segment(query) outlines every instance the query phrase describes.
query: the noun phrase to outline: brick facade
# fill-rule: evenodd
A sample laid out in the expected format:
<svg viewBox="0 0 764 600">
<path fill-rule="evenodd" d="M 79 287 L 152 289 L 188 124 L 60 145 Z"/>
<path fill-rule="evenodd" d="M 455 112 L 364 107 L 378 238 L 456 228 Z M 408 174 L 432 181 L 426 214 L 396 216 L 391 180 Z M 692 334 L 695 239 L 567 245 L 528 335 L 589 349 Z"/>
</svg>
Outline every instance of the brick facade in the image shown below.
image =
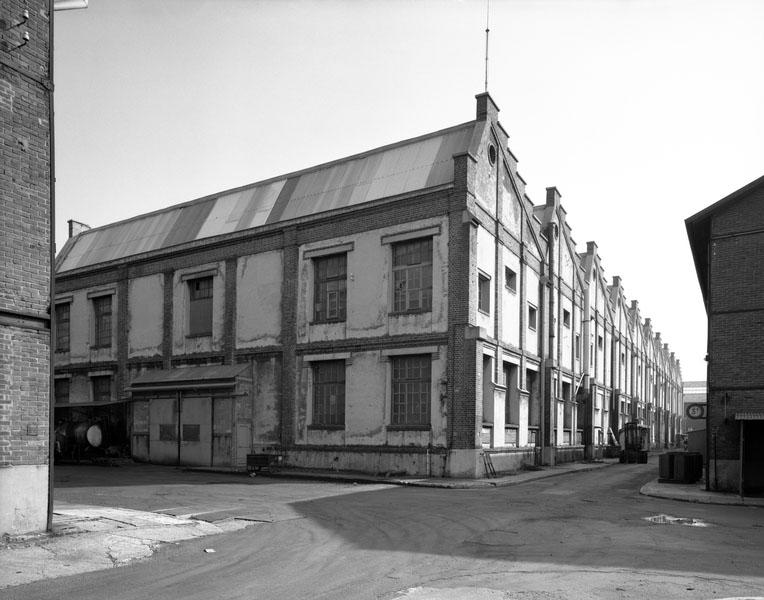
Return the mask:
<svg viewBox="0 0 764 600">
<path fill-rule="evenodd" d="M 751 493 L 764 491 L 764 450 L 760 440 L 764 432 L 764 326 L 764 287 L 760 270 L 764 262 L 764 176 L 686 220 L 686 224 L 708 316 L 708 386 L 706 426 L 707 444 L 706 448 L 708 484 L 711 489 Z"/>
<path fill-rule="evenodd" d="M 432 475 L 479 476 L 484 473 L 483 454 L 490 454 L 497 471 L 509 471 L 528 463 L 573 460 L 597 453 L 608 441 L 607 432 L 623 425 L 610 403 L 614 395 L 626 393 L 643 420 L 658 410 L 677 411 L 664 395 L 649 409 L 645 383 L 613 383 L 612 364 L 596 373 L 584 350 L 575 356 L 575 336 L 589 336 L 589 296 L 600 332 L 608 331 L 608 345 L 619 344 L 662 373 L 665 382 L 680 382 L 678 363 L 644 328 L 638 313 L 625 308 L 617 287 L 605 284 L 594 245 L 583 256 L 576 253 L 557 190 L 551 187 L 546 204 L 536 208 L 527 196 L 491 97 L 479 94 L 477 112 L 462 150 L 434 158 L 433 169 L 452 162 L 454 172 L 449 182 L 280 221 L 300 174 L 287 175 L 270 217 L 259 226 L 83 266 L 59 269 L 56 293 L 70 296 L 80 315 L 88 315 L 88 290 L 114 284 L 127 311 L 161 303 L 162 311 L 146 311 L 147 316 L 161 313 L 141 344 L 143 355 L 127 359 L 123 347 L 131 333 L 120 319 L 113 362 L 94 356 L 81 333 L 79 349 L 57 359 L 57 370 L 85 383 L 93 370 L 112 364 L 118 375 L 114 401 L 130 399 L 130 381 L 160 364 L 154 331 L 162 331 L 161 356 L 164 368 L 236 363 L 250 365 L 253 384 L 250 415 L 230 424 L 237 447 L 277 447 L 293 466 Z M 393 311 L 393 246 L 411 238 L 433 240 L 428 277 L 431 307 L 401 312 Z M 203 270 L 222 286 L 220 340 L 184 340 L 184 303 L 177 277 L 192 269 Z M 322 360 L 345 361 L 345 426 L 323 427 L 313 421 L 314 363 Z M 314 257 L 345 253 L 346 318 L 326 322 L 315 318 Z M 394 424 L 392 402 L 417 389 L 429 423 Z M 429 379 L 393 389 L 393 365 L 412 355 L 428 367 Z M 129 297 L 122 282 L 145 278 L 141 294 Z M 509 398 L 519 403 L 517 422 L 505 423 Z M 592 408 L 595 388 L 604 390 L 608 407 Z M 389 147 L 344 160 L 350 166 Z M 73 331 L 89 332 L 89 324 L 72 318 Z M 667 443 L 674 429 L 654 436 L 653 443 Z M 162 292 L 152 292 L 151 277 L 162 277 Z M 343 185 L 332 180 L 328 193 L 339 193 Z M 508 284 L 506 267 L 516 274 L 516 283 Z M 140 456 L 151 460 L 150 442 Z M 481 293 L 477 273 L 488 283 Z M 621 309 L 628 322 L 613 317 Z M 504 372 L 516 374 L 510 386 Z M 442 140 L 442 131 L 427 139 Z M 58 264 L 68 264 L 65 251 Z"/>
<path fill-rule="evenodd" d="M 0 151 L 3 167 L 0 171 L 0 256 L 3 272 L 0 282 L 0 534 L 44 530 L 47 524 L 49 473 L 50 299 L 51 255 L 51 82 L 49 44 L 50 32 L 50 3 L 39 0 L 9 0 L 2 3 L 0 18 L 8 25 L 0 34 Z M 22 45 L 24 31 L 29 32 L 29 41 Z M 29 18 L 23 23 L 24 10 L 29 11 Z"/>
</svg>

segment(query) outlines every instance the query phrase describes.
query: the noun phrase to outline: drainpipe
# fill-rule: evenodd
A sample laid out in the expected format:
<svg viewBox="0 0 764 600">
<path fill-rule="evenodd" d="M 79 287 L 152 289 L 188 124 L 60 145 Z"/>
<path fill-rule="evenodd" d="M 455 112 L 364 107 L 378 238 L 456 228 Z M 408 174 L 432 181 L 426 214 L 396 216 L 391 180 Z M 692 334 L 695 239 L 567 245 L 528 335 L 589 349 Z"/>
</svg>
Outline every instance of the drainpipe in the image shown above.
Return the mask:
<svg viewBox="0 0 764 600">
<path fill-rule="evenodd" d="M 55 425 L 55 395 L 54 363 L 55 353 L 54 343 L 55 321 L 55 162 L 53 84 L 54 54 L 53 50 L 54 40 L 54 13 L 53 0 L 48 0 L 47 7 L 49 22 L 48 59 L 49 67 L 48 114 L 50 166 L 49 173 L 49 208 L 50 212 L 49 253 L 50 269 L 49 292 L 50 328 L 49 347 L 49 449 L 48 498 L 46 530 L 50 531 L 52 527 L 54 496 Z"/>
</svg>

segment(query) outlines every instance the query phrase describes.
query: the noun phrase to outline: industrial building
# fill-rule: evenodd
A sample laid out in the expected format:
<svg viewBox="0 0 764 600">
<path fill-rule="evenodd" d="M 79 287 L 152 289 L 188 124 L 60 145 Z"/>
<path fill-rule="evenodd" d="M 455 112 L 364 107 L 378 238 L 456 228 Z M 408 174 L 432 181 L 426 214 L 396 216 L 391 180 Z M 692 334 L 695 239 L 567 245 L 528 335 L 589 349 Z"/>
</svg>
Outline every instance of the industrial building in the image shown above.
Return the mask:
<svg viewBox="0 0 764 600">
<path fill-rule="evenodd" d="M 688 235 L 708 319 L 707 355 L 708 367 L 706 434 L 707 483 L 710 489 L 725 491 L 738 491 L 741 495 L 764 492 L 764 390 L 764 283 L 761 272 L 764 256 L 764 178 L 763 176 L 685 220 Z"/>
<path fill-rule="evenodd" d="M 607 280 L 593 241 L 579 254 L 557 188 L 548 188 L 544 204 L 533 206 L 491 96 L 478 94 L 474 121 L 73 235 L 57 258 L 56 408 L 62 419 L 108 420 L 116 446 L 124 442 L 135 459 L 161 463 L 242 467 L 249 452 L 278 452 L 289 466 L 366 472 L 466 477 L 603 455 L 625 422 L 635 420 L 649 428 L 653 446 L 671 445 L 680 431 L 682 383 L 679 363 L 634 301 L 627 302 L 619 277 Z"/>
</svg>

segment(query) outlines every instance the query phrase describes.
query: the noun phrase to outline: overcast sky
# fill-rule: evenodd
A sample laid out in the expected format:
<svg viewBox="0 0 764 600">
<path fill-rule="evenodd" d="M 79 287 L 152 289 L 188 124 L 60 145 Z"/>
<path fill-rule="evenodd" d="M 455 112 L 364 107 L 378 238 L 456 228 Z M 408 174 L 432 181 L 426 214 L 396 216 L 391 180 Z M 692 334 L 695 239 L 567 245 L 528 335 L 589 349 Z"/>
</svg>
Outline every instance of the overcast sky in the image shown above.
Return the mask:
<svg viewBox="0 0 764 600">
<path fill-rule="evenodd" d="M 59 250 L 67 238 L 66 221 L 71 218 L 98 226 L 474 119 L 476 94 L 484 90 L 485 0 L 416 1 L 91 0 L 89 9 L 55 13 L 56 236 Z M 547 186 L 558 186 L 580 252 L 588 240 L 597 241 L 608 279 L 620 274 L 629 301 L 634 298 L 681 361 L 684 380 L 705 379 L 706 319 L 684 227 L 684 219 L 764 174 L 764 2 L 753 0 L 589 0 L 491 0 L 489 86 L 532 201 L 543 203 Z"/>
</svg>

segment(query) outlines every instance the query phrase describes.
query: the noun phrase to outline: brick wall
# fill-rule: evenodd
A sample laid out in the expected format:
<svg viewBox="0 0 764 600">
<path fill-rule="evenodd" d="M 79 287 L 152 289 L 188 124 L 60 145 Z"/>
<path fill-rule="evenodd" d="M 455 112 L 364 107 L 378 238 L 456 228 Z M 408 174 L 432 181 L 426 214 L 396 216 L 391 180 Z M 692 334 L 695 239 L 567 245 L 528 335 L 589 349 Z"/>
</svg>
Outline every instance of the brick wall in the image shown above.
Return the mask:
<svg viewBox="0 0 764 600">
<path fill-rule="evenodd" d="M 30 17 L 25 24 L 0 32 L 0 202 L 0 343 L 0 533 L 45 529 L 47 514 L 47 496 L 29 492 L 46 488 L 48 463 L 50 348 L 49 310 L 50 278 L 50 182 L 49 63 L 48 54 L 49 22 L 48 3 L 43 0 L 4 0 L 0 5 L 0 18 L 12 25 L 20 21 L 23 10 L 28 9 Z M 20 48 L 12 48 L 22 42 L 24 31 L 29 32 L 29 42 Z"/>
</svg>

